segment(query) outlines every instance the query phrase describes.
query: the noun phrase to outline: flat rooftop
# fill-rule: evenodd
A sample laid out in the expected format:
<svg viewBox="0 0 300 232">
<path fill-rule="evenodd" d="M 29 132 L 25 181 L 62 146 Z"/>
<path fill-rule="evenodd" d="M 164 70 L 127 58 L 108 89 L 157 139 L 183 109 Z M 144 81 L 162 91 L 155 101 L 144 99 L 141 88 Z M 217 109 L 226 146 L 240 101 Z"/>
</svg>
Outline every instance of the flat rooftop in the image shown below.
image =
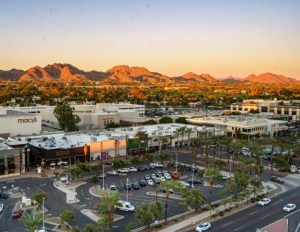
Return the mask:
<svg viewBox="0 0 300 232">
<path fill-rule="evenodd" d="M 13 117 L 28 116 L 35 116 L 35 114 L 23 112 L 24 111 L 12 110 L 8 110 L 7 109 L 6 114 L 4 114 L 0 115 L 0 117 Z"/>
</svg>

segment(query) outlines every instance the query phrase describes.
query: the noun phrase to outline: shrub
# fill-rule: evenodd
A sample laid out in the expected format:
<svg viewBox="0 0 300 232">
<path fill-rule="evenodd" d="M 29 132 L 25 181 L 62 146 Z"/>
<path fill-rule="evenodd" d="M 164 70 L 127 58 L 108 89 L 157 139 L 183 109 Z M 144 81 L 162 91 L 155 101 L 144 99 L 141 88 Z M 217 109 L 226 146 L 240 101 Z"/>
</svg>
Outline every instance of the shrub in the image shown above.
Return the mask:
<svg viewBox="0 0 300 232">
<path fill-rule="evenodd" d="M 219 214 L 219 216 L 223 216 L 224 215 L 224 211 L 220 211 Z"/>
</svg>

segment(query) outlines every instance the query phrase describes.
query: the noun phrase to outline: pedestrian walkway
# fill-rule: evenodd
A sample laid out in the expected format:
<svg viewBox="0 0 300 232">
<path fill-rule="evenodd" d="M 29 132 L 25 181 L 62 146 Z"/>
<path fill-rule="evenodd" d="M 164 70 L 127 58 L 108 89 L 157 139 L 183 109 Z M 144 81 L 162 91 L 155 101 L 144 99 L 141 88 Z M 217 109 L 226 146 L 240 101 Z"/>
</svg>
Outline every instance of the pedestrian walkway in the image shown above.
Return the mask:
<svg viewBox="0 0 300 232">
<path fill-rule="evenodd" d="M 190 218 L 173 225 L 164 229 L 159 231 L 160 232 L 168 232 L 172 231 L 173 232 L 178 231 L 182 231 L 182 229 L 192 225 L 196 225 L 200 221 L 211 216 L 209 211 L 206 211 L 202 213 Z M 270 182 L 267 183 L 263 183 L 264 187 L 264 188 L 261 192 L 261 194 L 276 190 L 278 187 L 274 184 Z M 224 209 L 224 206 L 222 205 L 221 205 L 214 210 L 218 209 L 220 211 Z M 245 200 L 242 202 L 240 203 L 246 202 L 246 200 Z"/>
</svg>

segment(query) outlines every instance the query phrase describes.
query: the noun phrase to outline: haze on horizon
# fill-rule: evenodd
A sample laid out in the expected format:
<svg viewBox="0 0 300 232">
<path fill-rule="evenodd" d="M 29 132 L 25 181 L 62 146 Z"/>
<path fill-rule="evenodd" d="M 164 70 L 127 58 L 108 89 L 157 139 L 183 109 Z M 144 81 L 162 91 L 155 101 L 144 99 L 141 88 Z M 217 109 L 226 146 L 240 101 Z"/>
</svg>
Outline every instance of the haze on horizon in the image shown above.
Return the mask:
<svg viewBox="0 0 300 232">
<path fill-rule="evenodd" d="M 1 1 L 0 14 L 0 69 L 5 70 L 13 68 L 20 68 L 25 70 L 36 65 L 43 66 L 54 63 L 69 63 L 85 71 L 92 70 L 105 71 L 116 65 L 125 64 L 131 66 L 139 66 L 171 76 L 177 76 L 188 72 L 201 73 L 208 73 L 216 77 L 225 77 L 230 75 L 244 77 L 252 73 L 256 74 L 270 72 L 300 79 L 300 1 L 288 0 L 254 0 L 250 1 L 220 0 L 167 0 L 161 1 L 127 0 L 101 1 L 75 0 L 45 0 L 41 1 L 29 0 Z"/>
</svg>

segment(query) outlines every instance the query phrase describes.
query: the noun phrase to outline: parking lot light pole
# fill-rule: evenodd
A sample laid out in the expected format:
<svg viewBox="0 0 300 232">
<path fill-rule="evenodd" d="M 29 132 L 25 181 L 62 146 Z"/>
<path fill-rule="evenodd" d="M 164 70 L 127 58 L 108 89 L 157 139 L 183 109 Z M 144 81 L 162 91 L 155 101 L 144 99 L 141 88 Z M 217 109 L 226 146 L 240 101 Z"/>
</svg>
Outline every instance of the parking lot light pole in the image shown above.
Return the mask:
<svg viewBox="0 0 300 232">
<path fill-rule="evenodd" d="M 176 153 L 176 173 L 178 173 L 178 162 L 177 157 L 178 153 Z"/>
<path fill-rule="evenodd" d="M 127 203 L 128 201 L 128 191 L 129 187 L 128 182 L 128 177 L 126 181 L 127 182 L 126 187 L 127 187 L 126 198 Z"/>
<path fill-rule="evenodd" d="M 230 165 L 229 169 L 230 173 L 230 178 L 231 176 L 231 171 L 232 173 L 231 169 L 232 161 L 232 156 L 230 156 L 230 163 L 229 163 Z"/>
<path fill-rule="evenodd" d="M 42 202 L 43 206 L 43 219 L 42 226 L 42 230 L 45 231 L 44 217 L 44 202 L 45 198 L 43 197 L 42 201 L 43 200 Z"/>
<path fill-rule="evenodd" d="M 194 188 L 194 182 L 193 184 L 194 176 L 194 163 L 192 166 L 192 183 L 191 187 Z"/>
<path fill-rule="evenodd" d="M 104 190 L 105 189 L 104 184 L 104 178 L 105 180 L 104 176 L 105 178 L 104 173 L 104 165 L 102 165 L 103 174 L 102 172 L 103 175 L 102 182 L 103 187 L 102 185 L 102 189 Z"/>
</svg>

